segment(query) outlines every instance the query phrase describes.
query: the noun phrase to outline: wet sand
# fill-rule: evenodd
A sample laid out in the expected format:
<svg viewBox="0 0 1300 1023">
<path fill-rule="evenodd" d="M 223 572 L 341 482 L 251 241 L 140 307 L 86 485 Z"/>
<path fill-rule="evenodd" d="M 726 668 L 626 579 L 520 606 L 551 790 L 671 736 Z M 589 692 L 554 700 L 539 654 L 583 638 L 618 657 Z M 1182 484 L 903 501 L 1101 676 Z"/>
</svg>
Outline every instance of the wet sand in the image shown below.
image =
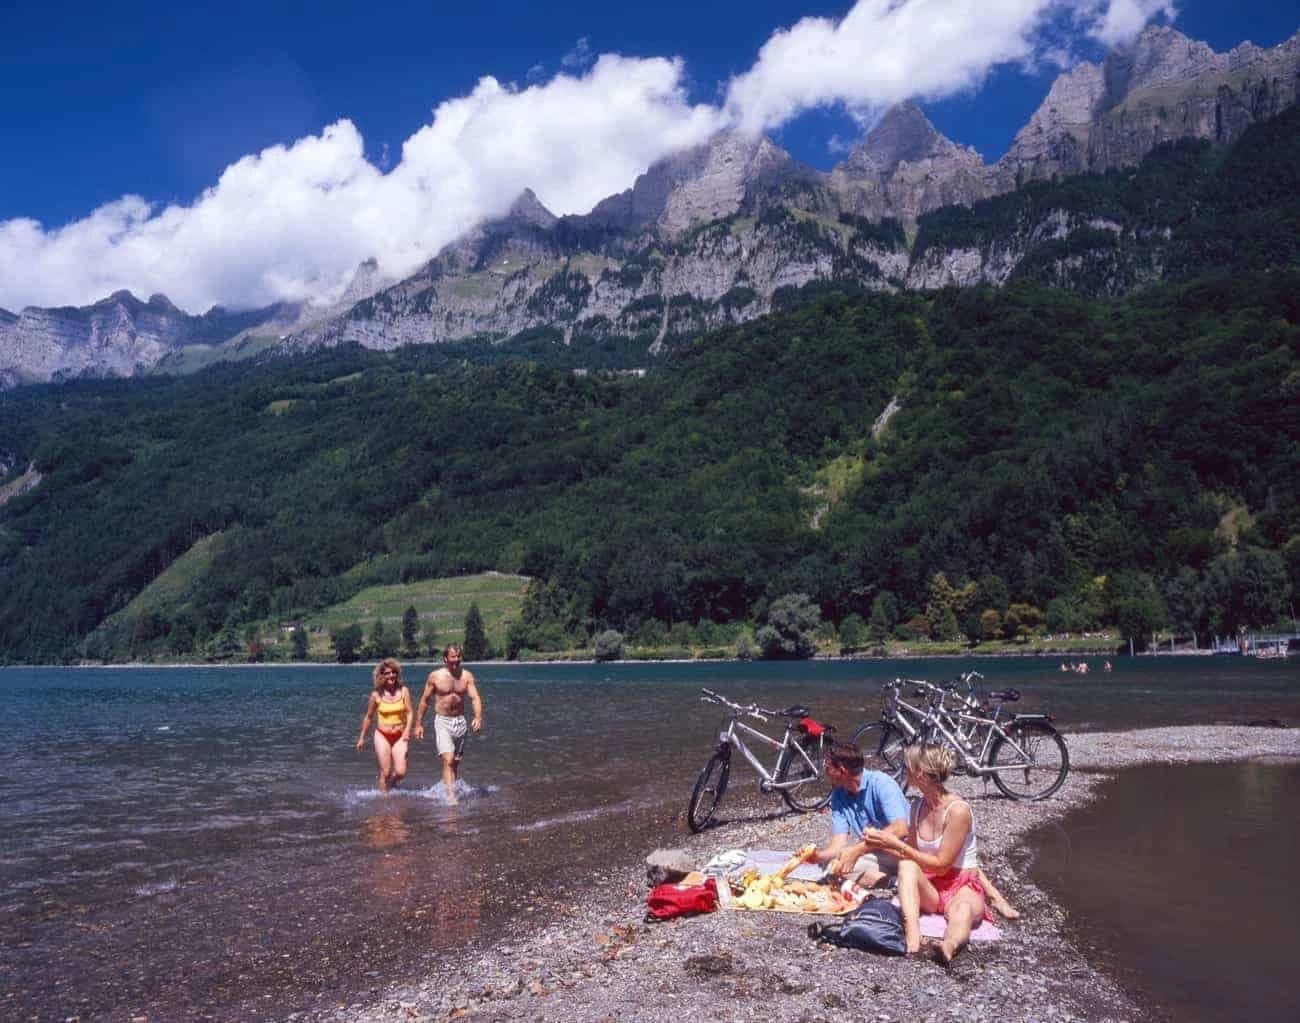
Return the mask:
<svg viewBox="0 0 1300 1023">
<path fill-rule="evenodd" d="M 1068 823 L 1070 813 L 1093 801 L 1113 771 L 1140 764 L 1218 763 L 1254 759 L 1300 760 L 1300 729 L 1195 726 L 1070 736 L 1072 774 L 1056 797 L 1041 803 L 1015 803 L 970 778 L 955 783 L 972 803 L 979 831 L 982 864 L 1024 916 L 1002 926 L 1002 941 L 973 945 L 948 970 L 923 957 L 896 959 L 820 945 L 806 935 L 807 916 L 720 911 L 707 916 L 651 925 L 643 922 L 645 882 L 643 863 L 618 861 L 582 880 L 579 892 L 549 912 L 529 912 L 529 898 L 521 897 L 515 932 L 488 948 L 442 959 L 427 979 L 408 984 L 376 983 L 369 999 L 339 1007 L 325 1018 L 370 1023 L 389 1020 L 557 1021 L 693 1021 L 770 1019 L 807 1021 L 867 1018 L 874 1020 L 1134 1020 L 1168 1015 L 1138 989 L 1113 977 L 1062 908 L 1030 879 L 1034 832 Z M 826 814 L 796 815 L 776 811 L 771 801 L 747 804 L 729 792 L 716 827 L 677 842 L 700 864 L 728 847 L 790 848 L 823 838 L 829 828 Z"/>
</svg>

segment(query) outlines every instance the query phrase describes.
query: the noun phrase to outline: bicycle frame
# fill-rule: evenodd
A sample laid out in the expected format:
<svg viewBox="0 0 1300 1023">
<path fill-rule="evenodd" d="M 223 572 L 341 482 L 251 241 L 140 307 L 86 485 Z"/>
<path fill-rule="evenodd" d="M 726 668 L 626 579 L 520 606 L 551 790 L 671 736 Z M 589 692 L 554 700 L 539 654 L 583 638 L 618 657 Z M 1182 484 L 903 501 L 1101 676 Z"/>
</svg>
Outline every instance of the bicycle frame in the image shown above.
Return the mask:
<svg viewBox="0 0 1300 1023">
<path fill-rule="evenodd" d="M 765 733 L 739 720 L 739 712 L 733 710 L 727 729 L 719 734 L 720 746 L 730 746 L 738 749 L 763 780 L 762 787 L 765 792 L 792 788 L 805 783 L 805 779 L 797 779 L 791 782 L 777 782 L 774 771 L 767 770 L 745 742 L 742 732 L 778 750 L 777 765 L 781 760 L 781 752 L 791 748 L 819 775 L 822 769 L 821 764 L 815 764 L 799 744 L 791 741 L 792 727 L 787 725 L 783 738 L 779 742 Z"/>
<path fill-rule="evenodd" d="M 987 765 L 986 761 L 992 747 L 995 736 L 1008 745 L 1020 756 L 1032 761 L 1031 755 L 1010 737 L 999 721 L 1001 705 L 994 711 L 993 717 L 984 717 L 969 713 L 965 709 L 954 712 L 946 710 L 942 705 L 943 696 L 941 690 L 926 719 L 925 726 L 938 732 L 952 749 L 960 755 L 967 769 L 973 774 L 983 777 L 1003 771 L 1024 770 L 1025 764 L 1011 764 L 999 766 Z M 982 726 L 987 726 L 984 742 L 977 756 L 973 754 L 959 728 L 955 733 L 946 728 L 944 722 L 945 718 L 972 723 L 972 732 Z"/>
</svg>

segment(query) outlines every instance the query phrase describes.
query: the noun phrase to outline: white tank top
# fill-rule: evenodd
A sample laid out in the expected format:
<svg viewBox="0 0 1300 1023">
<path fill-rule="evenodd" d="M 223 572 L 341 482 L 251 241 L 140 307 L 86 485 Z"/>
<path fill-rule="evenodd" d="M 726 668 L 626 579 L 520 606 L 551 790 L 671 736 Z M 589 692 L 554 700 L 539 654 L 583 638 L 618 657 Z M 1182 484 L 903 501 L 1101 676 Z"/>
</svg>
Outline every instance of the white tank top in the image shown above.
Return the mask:
<svg viewBox="0 0 1300 1023">
<path fill-rule="evenodd" d="M 953 800 L 944 809 L 938 838 L 927 840 L 921 836 L 919 830 L 920 812 L 923 801 L 922 797 L 915 797 L 911 800 L 912 816 L 912 828 L 915 835 L 918 849 L 931 855 L 937 855 L 942 842 L 943 832 L 946 827 L 948 812 L 955 803 L 965 801 Z M 972 824 L 963 845 L 953 863 L 951 869 L 957 870 L 974 869 L 978 868 L 977 845 L 972 810 Z"/>
</svg>

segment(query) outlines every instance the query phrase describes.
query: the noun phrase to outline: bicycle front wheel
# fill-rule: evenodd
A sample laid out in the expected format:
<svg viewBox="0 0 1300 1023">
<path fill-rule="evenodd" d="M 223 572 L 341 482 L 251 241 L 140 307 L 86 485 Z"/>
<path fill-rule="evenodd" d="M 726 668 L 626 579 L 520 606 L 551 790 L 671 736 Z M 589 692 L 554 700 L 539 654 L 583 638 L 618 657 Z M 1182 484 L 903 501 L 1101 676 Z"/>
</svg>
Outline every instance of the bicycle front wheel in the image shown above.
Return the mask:
<svg viewBox="0 0 1300 1023">
<path fill-rule="evenodd" d="M 819 810 L 829 802 L 832 787 L 825 773 L 823 759 L 826 746 L 830 745 L 827 735 L 823 734 L 816 738 L 808 737 L 799 741 L 797 749 L 787 748 L 782 754 L 775 776 L 777 783 L 791 785 L 779 790 L 786 803 L 794 810 L 808 812 Z M 800 749 L 806 754 L 807 759 L 800 753 Z"/>
<path fill-rule="evenodd" d="M 688 807 L 687 822 L 691 832 L 700 832 L 708 825 L 723 797 L 729 779 L 730 759 L 728 750 L 714 753 L 701 772 L 693 789 Z"/>
<path fill-rule="evenodd" d="M 1007 728 L 1005 738 L 999 736 L 990 752 L 989 766 L 994 769 L 993 780 L 1002 792 L 1013 799 L 1030 801 L 1044 799 L 1058 790 L 1069 772 L 1069 755 L 1064 739 L 1054 727 L 1043 721 L 1014 722 Z"/>
<path fill-rule="evenodd" d="M 863 752 L 866 769 L 880 771 L 888 775 L 901 785 L 905 771 L 903 752 L 907 742 L 903 733 L 892 724 L 884 721 L 872 721 L 859 728 L 849 741 Z"/>
</svg>

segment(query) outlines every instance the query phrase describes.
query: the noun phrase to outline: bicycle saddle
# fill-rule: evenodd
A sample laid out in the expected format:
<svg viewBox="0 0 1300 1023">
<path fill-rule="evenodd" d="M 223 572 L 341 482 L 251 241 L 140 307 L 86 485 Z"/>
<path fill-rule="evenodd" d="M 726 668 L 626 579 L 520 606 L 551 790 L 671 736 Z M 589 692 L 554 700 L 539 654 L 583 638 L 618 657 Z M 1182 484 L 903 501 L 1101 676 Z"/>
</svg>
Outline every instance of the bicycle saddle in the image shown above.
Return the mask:
<svg viewBox="0 0 1300 1023">
<path fill-rule="evenodd" d="M 989 692 L 987 695 L 988 699 L 1003 702 L 1017 702 L 1020 698 L 1020 692 L 1013 688 L 1003 691 Z"/>
<path fill-rule="evenodd" d="M 793 705 L 783 710 L 775 712 L 781 716 L 795 718 L 801 718 L 810 716 L 811 712 L 808 708 L 802 705 Z"/>
</svg>

